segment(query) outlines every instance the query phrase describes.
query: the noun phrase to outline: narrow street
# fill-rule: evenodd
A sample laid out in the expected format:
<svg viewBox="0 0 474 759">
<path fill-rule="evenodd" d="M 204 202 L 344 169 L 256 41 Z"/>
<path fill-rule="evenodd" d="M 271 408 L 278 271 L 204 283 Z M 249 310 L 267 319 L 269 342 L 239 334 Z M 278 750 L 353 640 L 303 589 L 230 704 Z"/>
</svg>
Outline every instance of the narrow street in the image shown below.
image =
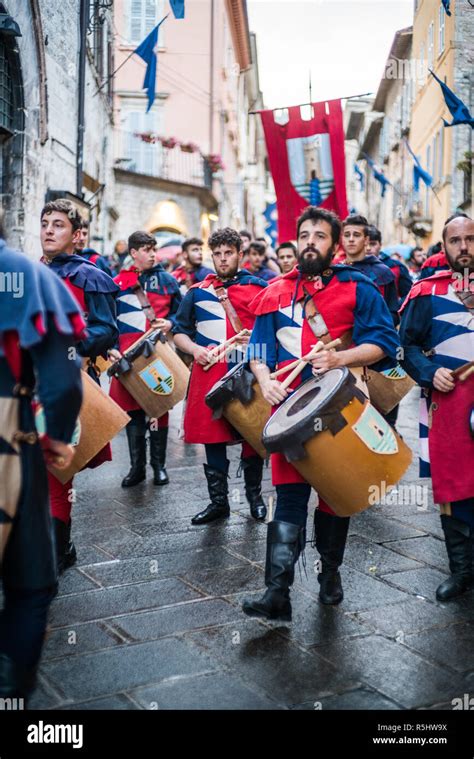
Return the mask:
<svg viewBox="0 0 474 759">
<path fill-rule="evenodd" d="M 449 571 L 439 518 L 430 495 L 426 510 L 421 495 L 427 481 L 417 479 L 417 457 L 399 487 L 399 502 L 375 507 L 353 519 L 342 571 L 345 597 L 340 607 L 325 608 L 317 601 L 316 552 L 307 544 L 305 569 L 297 570 L 292 596 L 294 623 L 286 625 L 247 619 L 239 609 L 243 597 L 263 591 L 266 527 L 250 518 L 241 479 L 236 478 L 239 448 L 232 449 L 230 491 L 232 515 L 228 521 L 193 528 L 189 518 L 208 503 L 199 446 L 185 446 L 176 438 L 181 408 L 172 411 L 168 463 L 171 485 L 157 489 L 150 480 L 130 490 L 121 490 L 120 481 L 127 468 L 126 435 L 114 439 L 114 461 L 97 471 L 89 470 L 77 477 L 78 501 L 73 508 L 73 532 L 78 552 L 78 564 L 61 577 L 59 594 L 51 609 L 50 628 L 40 671 L 40 682 L 30 708 L 55 709 L 357 709 L 452 708 L 451 700 L 471 691 L 474 683 L 474 616 L 473 591 L 445 605 L 435 602 L 435 589 Z M 402 403 L 398 428 L 413 449 L 417 446 L 417 390 Z M 265 470 L 265 498 L 273 494 L 269 472 Z M 312 531 L 312 507 L 308 527 L 308 542 Z"/>
</svg>

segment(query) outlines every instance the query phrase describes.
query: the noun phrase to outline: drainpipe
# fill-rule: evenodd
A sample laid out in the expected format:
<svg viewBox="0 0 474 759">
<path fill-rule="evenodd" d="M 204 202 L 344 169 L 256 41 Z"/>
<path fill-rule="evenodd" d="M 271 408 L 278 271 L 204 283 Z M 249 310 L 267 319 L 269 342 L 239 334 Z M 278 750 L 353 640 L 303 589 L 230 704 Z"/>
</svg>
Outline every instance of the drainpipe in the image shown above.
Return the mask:
<svg viewBox="0 0 474 759">
<path fill-rule="evenodd" d="M 89 8 L 90 4 L 89 0 L 80 0 L 80 25 L 79 29 L 80 41 L 78 71 L 78 105 L 77 128 L 76 172 L 76 195 L 82 198 L 83 174 L 84 152 L 85 114 L 85 89 L 86 67 L 86 51 Z"/>
</svg>

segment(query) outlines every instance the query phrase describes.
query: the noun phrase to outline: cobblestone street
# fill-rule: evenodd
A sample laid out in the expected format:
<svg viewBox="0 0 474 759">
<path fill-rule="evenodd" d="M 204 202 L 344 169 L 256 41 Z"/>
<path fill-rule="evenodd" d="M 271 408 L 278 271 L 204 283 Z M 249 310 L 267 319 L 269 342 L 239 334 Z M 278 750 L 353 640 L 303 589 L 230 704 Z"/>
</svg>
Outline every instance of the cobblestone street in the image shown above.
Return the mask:
<svg viewBox="0 0 474 759">
<path fill-rule="evenodd" d="M 435 602 L 435 589 L 449 569 L 438 516 L 430 495 L 427 507 L 417 504 L 417 458 L 399 487 L 399 503 L 374 508 L 353 519 L 342 574 L 346 598 L 339 607 L 324 607 L 319 603 L 315 562 L 318 556 L 308 543 L 305 570 L 297 571 L 292 595 L 293 623 L 286 625 L 247 619 L 239 609 L 243 596 L 262 592 L 266 527 L 250 518 L 241 480 L 236 478 L 239 448 L 231 449 L 231 519 L 195 528 L 189 518 L 208 503 L 202 464 L 204 452 L 197 446 L 185 446 L 176 438 L 181 408 L 172 411 L 168 463 L 171 485 L 158 489 L 149 481 L 127 491 L 120 488 L 120 480 L 129 467 L 124 433 L 113 442 L 114 462 L 77 476 L 78 500 L 73 511 L 73 532 L 79 563 L 61 577 L 59 593 L 51 609 L 49 636 L 44 651 L 38 688 L 30 708 L 65 709 L 361 709 L 452 708 L 451 701 L 474 689 L 474 592 L 445 605 Z M 401 406 L 399 430 L 415 451 L 417 444 L 417 390 Z M 269 469 L 265 471 L 265 498 L 272 494 Z M 313 503 L 308 524 L 308 541 L 312 530 Z"/>
</svg>

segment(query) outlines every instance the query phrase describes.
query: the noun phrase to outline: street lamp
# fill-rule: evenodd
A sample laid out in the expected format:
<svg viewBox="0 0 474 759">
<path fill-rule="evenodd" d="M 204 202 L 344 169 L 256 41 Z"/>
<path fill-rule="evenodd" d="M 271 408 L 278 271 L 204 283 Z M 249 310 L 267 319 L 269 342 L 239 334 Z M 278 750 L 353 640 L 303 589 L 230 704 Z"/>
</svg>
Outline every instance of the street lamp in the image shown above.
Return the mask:
<svg viewBox="0 0 474 759">
<path fill-rule="evenodd" d="M 5 36 L 20 37 L 22 36 L 19 25 L 13 18 L 13 17 L 6 13 L 0 13 L 0 34 Z"/>
</svg>

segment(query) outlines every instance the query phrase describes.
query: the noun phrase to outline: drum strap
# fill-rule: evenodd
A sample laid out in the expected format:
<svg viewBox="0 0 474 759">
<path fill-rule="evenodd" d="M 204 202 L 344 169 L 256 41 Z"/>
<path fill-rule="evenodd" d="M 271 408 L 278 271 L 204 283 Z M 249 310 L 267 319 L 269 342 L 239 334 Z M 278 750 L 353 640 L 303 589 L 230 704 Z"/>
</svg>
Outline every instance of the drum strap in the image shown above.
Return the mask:
<svg viewBox="0 0 474 759">
<path fill-rule="evenodd" d="M 153 325 L 157 320 L 157 318 L 153 308 L 149 301 L 145 292 L 138 281 L 131 289 L 136 296 L 143 311 L 148 321 Z"/>
<path fill-rule="evenodd" d="M 332 341 L 332 338 L 325 321 L 323 317 L 317 308 L 312 296 L 304 286 L 303 288 L 306 296 L 303 309 L 305 316 L 314 335 L 325 344 Z M 349 330 L 340 337 L 342 344 L 335 350 L 345 350 L 352 344 L 352 330 Z"/>
<path fill-rule="evenodd" d="M 226 289 L 222 286 L 215 288 L 216 294 L 234 330 L 237 334 L 243 330 L 243 326 L 237 313 L 228 296 Z"/>
</svg>

